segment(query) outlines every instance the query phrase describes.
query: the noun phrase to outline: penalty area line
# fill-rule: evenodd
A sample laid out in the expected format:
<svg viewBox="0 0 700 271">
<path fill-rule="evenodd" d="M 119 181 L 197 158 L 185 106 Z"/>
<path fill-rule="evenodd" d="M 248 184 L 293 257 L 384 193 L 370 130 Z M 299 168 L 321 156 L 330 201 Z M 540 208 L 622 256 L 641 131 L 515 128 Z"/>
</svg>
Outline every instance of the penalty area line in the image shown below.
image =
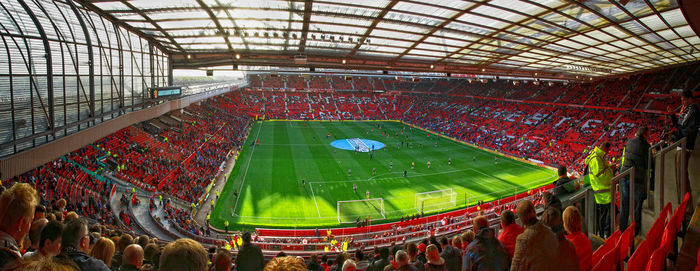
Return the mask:
<svg viewBox="0 0 700 271">
<path fill-rule="evenodd" d="M 319 218 L 321 217 L 319 208 L 317 202 L 315 194 L 313 188 L 313 184 L 309 184 L 310 189 L 312 193 L 312 198 L 313 196 L 314 201 L 317 211 Z"/>
</svg>

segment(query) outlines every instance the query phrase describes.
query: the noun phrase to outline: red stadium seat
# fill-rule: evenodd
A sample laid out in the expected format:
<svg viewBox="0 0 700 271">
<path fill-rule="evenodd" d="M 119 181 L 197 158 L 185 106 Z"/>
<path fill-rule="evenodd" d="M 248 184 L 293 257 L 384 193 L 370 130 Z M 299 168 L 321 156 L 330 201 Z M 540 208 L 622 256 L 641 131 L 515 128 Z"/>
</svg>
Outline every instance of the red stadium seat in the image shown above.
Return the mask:
<svg viewBox="0 0 700 271">
<path fill-rule="evenodd" d="M 617 243 L 621 235 L 620 230 L 616 230 L 611 236 L 606 239 L 604 244 L 595 251 L 592 256 L 592 262 L 594 265 L 600 261 L 603 257 L 605 255 L 610 251 L 616 248 Z"/>
<path fill-rule="evenodd" d="M 622 234 L 619 240 L 617 245 L 619 252 L 620 266 L 624 266 L 624 262 L 622 261 L 628 257 L 630 250 L 630 246 L 633 242 L 635 222 L 633 222 Z"/>
<path fill-rule="evenodd" d="M 617 269 L 617 265 L 619 256 L 619 251 L 617 250 L 617 246 L 614 247 L 614 248 L 606 253 L 599 262 L 592 262 L 595 263 L 595 264 L 591 270 L 592 271 L 614 271 Z"/>
<path fill-rule="evenodd" d="M 669 201 L 662 210 L 658 217 L 647 233 L 646 238 L 650 248 L 658 248 L 660 243 L 664 228 L 667 217 L 671 210 L 671 204 Z"/>
<path fill-rule="evenodd" d="M 650 256 L 651 252 L 649 248 L 647 240 L 643 240 L 639 245 L 633 254 L 628 261 L 627 266 L 627 271 L 644 271 Z"/>
<path fill-rule="evenodd" d="M 700 271 L 700 249 L 698 252 L 698 259 L 697 259 L 695 271 Z"/>
<path fill-rule="evenodd" d="M 666 254 L 661 250 L 663 249 L 658 249 L 653 252 L 649 261 L 646 267 L 646 271 L 660 271 L 664 269 L 665 265 L 666 258 Z"/>
</svg>

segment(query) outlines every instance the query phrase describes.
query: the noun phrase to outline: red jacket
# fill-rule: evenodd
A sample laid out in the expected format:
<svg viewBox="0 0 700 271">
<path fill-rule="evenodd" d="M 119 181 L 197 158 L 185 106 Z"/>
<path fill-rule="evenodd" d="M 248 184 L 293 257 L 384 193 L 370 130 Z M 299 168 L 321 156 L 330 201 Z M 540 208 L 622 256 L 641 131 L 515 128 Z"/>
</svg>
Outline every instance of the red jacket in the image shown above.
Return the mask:
<svg viewBox="0 0 700 271">
<path fill-rule="evenodd" d="M 579 260 L 579 266 L 581 271 L 586 271 L 592 269 L 592 246 L 590 241 L 586 235 L 581 232 L 577 232 L 566 236 L 573 244 L 576 250 L 576 253 Z"/>
<path fill-rule="evenodd" d="M 502 244 L 505 248 L 509 255 L 510 259 L 513 259 L 514 251 L 516 243 L 517 236 L 521 234 L 525 230 L 521 226 L 516 223 L 512 223 L 511 225 L 505 226 L 499 234 L 498 239 Z"/>
</svg>

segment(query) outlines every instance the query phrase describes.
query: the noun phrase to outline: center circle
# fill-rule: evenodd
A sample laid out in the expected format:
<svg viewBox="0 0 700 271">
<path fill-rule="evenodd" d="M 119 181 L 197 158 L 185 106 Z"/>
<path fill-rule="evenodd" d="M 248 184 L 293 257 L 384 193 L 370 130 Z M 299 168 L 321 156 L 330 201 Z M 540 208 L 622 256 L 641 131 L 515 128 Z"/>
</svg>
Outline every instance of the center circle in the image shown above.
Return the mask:
<svg viewBox="0 0 700 271">
<path fill-rule="evenodd" d="M 378 150 L 384 148 L 385 144 L 381 142 L 373 140 L 357 138 L 350 138 L 348 139 L 344 139 L 336 140 L 330 143 L 330 145 L 338 149 L 362 152 L 369 152 L 373 150 Z"/>
</svg>

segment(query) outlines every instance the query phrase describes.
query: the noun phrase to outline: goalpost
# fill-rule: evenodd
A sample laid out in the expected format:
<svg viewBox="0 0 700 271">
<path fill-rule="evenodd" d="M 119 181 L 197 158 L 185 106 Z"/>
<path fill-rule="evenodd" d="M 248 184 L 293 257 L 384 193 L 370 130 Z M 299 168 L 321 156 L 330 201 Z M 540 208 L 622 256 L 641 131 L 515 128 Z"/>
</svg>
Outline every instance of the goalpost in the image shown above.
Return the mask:
<svg viewBox="0 0 700 271">
<path fill-rule="evenodd" d="M 375 198 L 371 199 L 353 200 L 341 201 L 337 201 L 337 218 L 339 223 L 355 223 L 358 219 L 363 220 L 368 217 L 373 220 L 382 219 L 386 219 L 385 215 L 384 202 L 383 198 Z"/>
<path fill-rule="evenodd" d="M 456 207 L 456 194 L 451 187 L 447 189 L 440 190 L 418 193 L 415 194 L 415 199 L 414 206 L 417 212 L 422 213 L 427 213 L 451 208 Z"/>
</svg>

